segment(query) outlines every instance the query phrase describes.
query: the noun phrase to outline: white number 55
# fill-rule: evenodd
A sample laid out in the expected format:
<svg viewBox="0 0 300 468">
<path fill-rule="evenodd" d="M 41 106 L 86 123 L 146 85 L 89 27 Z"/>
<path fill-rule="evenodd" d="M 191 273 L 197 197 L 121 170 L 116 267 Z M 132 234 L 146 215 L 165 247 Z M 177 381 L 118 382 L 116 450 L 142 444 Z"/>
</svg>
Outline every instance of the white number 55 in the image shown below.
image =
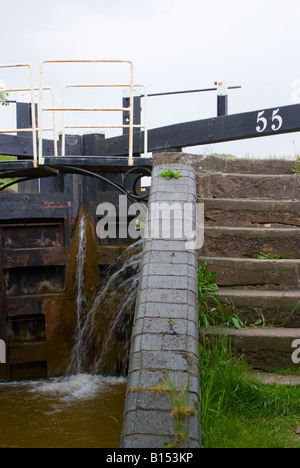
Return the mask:
<svg viewBox="0 0 300 468">
<path fill-rule="evenodd" d="M 278 113 L 280 109 L 278 108 L 278 109 L 273 111 L 272 116 L 272 121 L 273 123 L 271 127 L 274 132 L 279 130 L 282 127 L 283 123 L 283 119 Z M 256 128 L 256 132 L 263 133 L 267 128 L 268 124 L 268 120 L 263 116 L 265 112 L 266 111 L 262 111 L 258 113 L 257 119 L 257 123 L 259 124 Z"/>
</svg>

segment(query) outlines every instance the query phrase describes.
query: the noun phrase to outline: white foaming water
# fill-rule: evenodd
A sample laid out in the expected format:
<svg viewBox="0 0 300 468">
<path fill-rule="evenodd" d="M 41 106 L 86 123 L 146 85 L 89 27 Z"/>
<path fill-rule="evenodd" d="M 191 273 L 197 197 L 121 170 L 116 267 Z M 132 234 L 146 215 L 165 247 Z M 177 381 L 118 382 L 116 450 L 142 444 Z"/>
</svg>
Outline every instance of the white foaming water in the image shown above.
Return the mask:
<svg viewBox="0 0 300 468">
<path fill-rule="evenodd" d="M 0 448 L 102 448 L 119 447 L 126 389 L 126 379 L 97 376 L 86 374 L 79 374 L 74 376 L 54 378 L 43 380 L 0 383 Z"/>
<path fill-rule="evenodd" d="M 60 401 L 69 402 L 76 400 L 87 399 L 91 399 L 100 394 L 106 391 L 111 387 L 126 382 L 126 379 L 122 378 L 97 376 L 89 374 L 78 374 L 76 375 L 54 378 L 44 381 L 33 381 L 26 383 L 30 392 L 48 397 L 54 397 Z"/>
</svg>

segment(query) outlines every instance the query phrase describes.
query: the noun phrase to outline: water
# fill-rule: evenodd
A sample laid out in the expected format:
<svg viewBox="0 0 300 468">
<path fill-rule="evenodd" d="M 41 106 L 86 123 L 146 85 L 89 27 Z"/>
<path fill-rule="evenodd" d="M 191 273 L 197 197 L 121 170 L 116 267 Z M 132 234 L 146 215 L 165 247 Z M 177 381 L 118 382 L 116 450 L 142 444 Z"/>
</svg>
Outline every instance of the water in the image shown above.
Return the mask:
<svg viewBox="0 0 300 468">
<path fill-rule="evenodd" d="M 92 334 L 96 329 L 96 338 L 95 349 L 100 351 L 95 353 L 94 360 L 89 370 L 94 374 L 101 373 L 106 373 L 105 369 L 110 367 L 112 360 L 122 359 L 122 363 L 129 361 L 130 341 L 130 335 L 125 334 L 129 327 L 128 323 L 133 316 L 137 294 L 138 286 L 140 275 L 140 266 L 142 254 L 142 241 L 140 240 L 127 248 L 123 255 L 108 269 L 105 284 L 100 290 L 87 314 L 82 331 L 85 342 L 92 342 Z M 113 352 L 113 348 L 118 345 L 116 335 L 123 337 L 123 341 L 121 349 L 121 355 Z"/>
<path fill-rule="evenodd" d="M 116 372 L 116 363 L 118 359 L 126 362 L 129 358 L 130 336 L 128 332 L 128 317 L 133 317 L 139 279 L 142 241 L 129 246 L 116 262 L 108 268 L 103 285 L 92 300 L 88 301 L 85 289 L 85 274 L 87 266 L 86 250 L 87 246 L 86 227 L 86 219 L 83 215 L 79 223 L 76 285 L 76 306 L 77 326 L 75 332 L 75 343 L 67 373 L 64 377 L 54 378 L 47 380 L 20 382 L 0 383 L 0 448 L 119 448 L 126 389 L 126 378 L 103 376 Z M 118 337 L 122 344 L 120 351 Z"/>
<path fill-rule="evenodd" d="M 76 293 L 77 323 L 75 335 L 75 344 L 73 348 L 71 360 L 67 373 L 74 374 L 86 372 L 95 375 L 108 375 L 117 373 L 116 362 L 126 363 L 129 359 L 130 343 L 130 336 L 128 332 L 133 316 L 140 274 L 140 265 L 142 254 L 142 239 L 130 245 L 120 257 L 107 270 L 101 286 L 96 296 L 91 301 L 87 300 L 84 288 L 84 278 L 86 262 L 86 237 L 85 232 L 86 224 L 84 215 L 80 222 L 77 260 Z M 126 367 L 121 372 L 126 371 Z"/>
<path fill-rule="evenodd" d="M 86 353 L 85 338 L 82 332 L 84 325 L 86 310 L 87 300 L 85 292 L 85 282 L 86 252 L 87 245 L 86 226 L 86 218 L 84 214 L 80 220 L 78 238 L 78 250 L 76 258 L 77 262 L 76 275 L 76 304 L 77 326 L 75 332 L 75 343 L 72 352 L 71 361 L 69 367 L 69 373 L 73 373 L 78 374 L 84 371 L 85 366 L 84 361 Z"/>
<path fill-rule="evenodd" d="M 55 378 L 47 380 L 35 381 L 0 383 L 0 448 L 119 448 L 126 387 L 126 379 L 109 377 L 96 376 L 85 374 L 79 374 L 74 376 Z"/>
</svg>

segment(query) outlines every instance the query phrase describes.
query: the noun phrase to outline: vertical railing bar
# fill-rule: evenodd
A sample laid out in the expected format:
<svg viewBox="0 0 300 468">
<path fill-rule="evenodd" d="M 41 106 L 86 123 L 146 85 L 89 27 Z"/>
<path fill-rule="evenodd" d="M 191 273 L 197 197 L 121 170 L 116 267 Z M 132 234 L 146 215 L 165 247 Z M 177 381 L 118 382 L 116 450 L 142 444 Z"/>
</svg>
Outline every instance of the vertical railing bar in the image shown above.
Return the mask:
<svg viewBox="0 0 300 468">
<path fill-rule="evenodd" d="M 37 143 L 36 138 L 36 130 L 35 109 L 34 94 L 34 90 L 33 71 L 31 65 L 28 65 L 30 72 L 31 102 L 31 111 L 32 127 L 32 131 L 33 151 L 33 161 L 34 167 L 38 167 Z"/>
<path fill-rule="evenodd" d="M 134 83 L 134 78 L 133 74 L 134 74 L 133 68 L 133 64 L 134 63 L 130 62 L 130 103 L 129 108 L 130 106 L 129 115 L 129 151 L 128 162 L 128 166 L 133 166 L 133 117 L 134 97 L 134 86 L 133 81 Z"/>
<path fill-rule="evenodd" d="M 39 122 L 39 164 L 43 165 L 44 161 L 43 154 L 43 65 L 43 61 L 40 65 L 40 85 L 39 106 L 40 111 Z"/>
</svg>

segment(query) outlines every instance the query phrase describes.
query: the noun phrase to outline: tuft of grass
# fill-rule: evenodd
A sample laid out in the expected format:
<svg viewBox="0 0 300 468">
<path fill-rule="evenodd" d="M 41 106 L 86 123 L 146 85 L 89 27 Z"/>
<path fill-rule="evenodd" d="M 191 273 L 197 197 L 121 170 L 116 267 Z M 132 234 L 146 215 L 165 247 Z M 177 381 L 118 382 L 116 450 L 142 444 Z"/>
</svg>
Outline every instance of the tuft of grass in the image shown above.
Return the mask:
<svg viewBox="0 0 300 468">
<path fill-rule="evenodd" d="M 142 221 L 138 219 L 135 222 L 135 229 L 138 231 L 142 230 L 140 229 L 145 229 L 145 223 Z"/>
<path fill-rule="evenodd" d="M 173 401 L 173 407 L 171 413 L 172 417 L 176 418 L 181 420 L 186 418 L 186 416 L 192 416 L 197 414 L 196 409 L 189 405 L 181 395 L 179 394 L 180 395 L 175 395 Z"/>
<path fill-rule="evenodd" d="M 0 188 L 9 184 L 13 184 L 10 186 L 17 185 L 17 180 L 19 179 L 13 178 L 3 178 L 1 179 L 0 179 L 3 183 L 3 185 L 1 183 Z M 0 162 L 3 161 L 16 160 L 17 158 L 18 157 L 13 157 L 2 155 L 0 155 Z M 14 185 L 13 182 L 16 182 Z"/>
<path fill-rule="evenodd" d="M 217 296 L 217 292 L 220 288 L 215 280 L 217 272 L 207 272 L 207 263 L 203 263 L 198 270 L 198 285 L 199 307 L 199 327 L 210 327 L 219 326 L 240 329 L 245 328 L 245 325 L 239 317 L 234 311 L 234 307 L 230 304 L 223 304 Z"/>
<path fill-rule="evenodd" d="M 292 173 L 296 175 L 299 175 L 300 173 L 300 156 L 297 156 L 296 163 L 296 167 L 292 169 Z"/>
<path fill-rule="evenodd" d="M 258 259 L 284 259 L 283 255 L 281 254 L 275 254 L 260 252 L 259 256 L 258 254 Z"/>
<path fill-rule="evenodd" d="M 213 153 L 213 156 L 217 157 L 226 158 L 233 159 L 237 159 L 237 156 L 233 155 L 234 154 L 220 153 L 222 154 L 218 153 Z"/>
<path fill-rule="evenodd" d="M 199 298 L 200 302 L 204 302 L 208 294 L 214 293 L 219 290 L 218 284 L 215 280 L 217 273 L 215 272 L 207 272 L 207 263 L 203 263 L 198 269 L 198 286 Z"/>
<path fill-rule="evenodd" d="M 300 448 L 300 439 L 293 433 L 299 425 L 299 414 L 300 408 L 299 387 L 288 387 L 280 385 L 264 385 L 251 374 L 248 365 L 242 357 L 238 357 L 230 339 L 225 336 L 219 336 L 210 341 L 205 340 L 204 345 L 199 345 L 200 363 L 201 407 L 201 421 L 203 436 L 202 440 L 204 448 L 276 448 Z"/>
<path fill-rule="evenodd" d="M 159 174 L 159 176 L 163 177 L 168 180 L 171 180 L 169 179 L 173 178 L 177 179 L 182 177 L 181 171 L 173 171 L 170 167 L 170 169 L 164 171 Z"/>
<path fill-rule="evenodd" d="M 0 88 L 0 101 L 2 104 L 2 106 L 9 106 L 9 103 L 7 102 L 9 95 L 7 92 L 3 91 L 3 88 Z"/>
</svg>

